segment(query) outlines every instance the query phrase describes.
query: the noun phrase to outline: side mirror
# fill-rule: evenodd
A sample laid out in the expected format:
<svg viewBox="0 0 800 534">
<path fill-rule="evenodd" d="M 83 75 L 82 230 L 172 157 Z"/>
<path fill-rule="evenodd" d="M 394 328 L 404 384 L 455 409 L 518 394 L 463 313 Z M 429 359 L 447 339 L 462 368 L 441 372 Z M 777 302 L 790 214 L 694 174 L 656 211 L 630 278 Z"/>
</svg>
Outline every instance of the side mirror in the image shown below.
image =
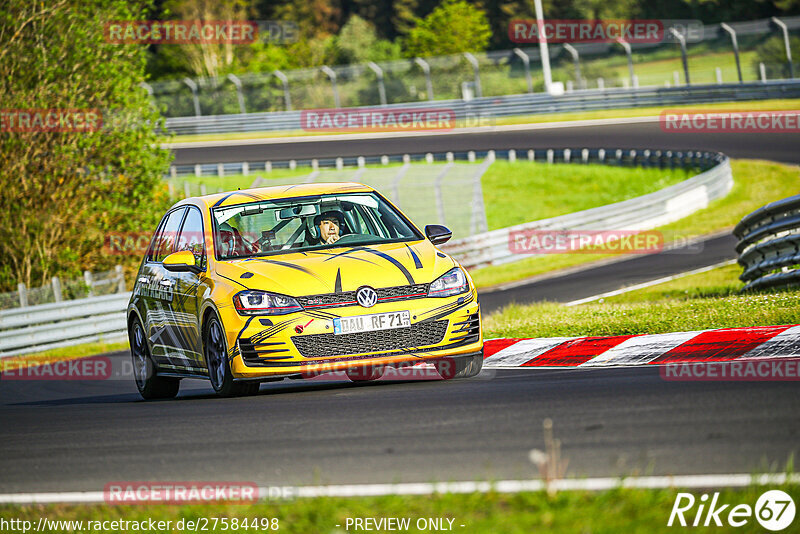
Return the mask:
<svg viewBox="0 0 800 534">
<path fill-rule="evenodd" d="M 185 250 L 172 253 L 164 258 L 163 263 L 164 268 L 172 272 L 193 272 L 198 273 L 200 270 L 196 263 L 194 255 L 191 251 Z"/>
<path fill-rule="evenodd" d="M 427 238 L 435 245 L 442 244 L 448 241 L 452 236 L 452 232 L 447 227 L 440 225 L 427 225 L 424 230 Z"/>
</svg>

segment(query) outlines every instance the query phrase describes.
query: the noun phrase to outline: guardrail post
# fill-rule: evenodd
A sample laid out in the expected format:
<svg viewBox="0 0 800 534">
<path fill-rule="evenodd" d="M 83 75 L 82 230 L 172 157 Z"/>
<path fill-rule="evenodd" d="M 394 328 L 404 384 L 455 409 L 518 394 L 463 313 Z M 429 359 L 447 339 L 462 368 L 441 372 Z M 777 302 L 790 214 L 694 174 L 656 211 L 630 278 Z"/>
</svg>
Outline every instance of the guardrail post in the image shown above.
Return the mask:
<svg viewBox="0 0 800 534">
<path fill-rule="evenodd" d="M 528 160 L 531 162 L 535 161 L 535 152 L 533 149 L 529 149 L 527 155 L 528 153 Z"/>
<path fill-rule="evenodd" d="M 737 69 L 739 83 L 743 83 L 742 71 L 740 61 L 739 50 L 737 36 L 735 31 L 732 27 L 724 22 L 720 24 L 721 28 L 729 34 L 731 38 Z"/>
<path fill-rule="evenodd" d="M 516 160 L 516 152 L 514 149 L 510 149 L 508 152 L 507 157 L 509 162 L 515 162 Z"/>
<path fill-rule="evenodd" d="M 472 163 L 476 162 L 475 161 L 476 156 L 474 151 L 469 151 L 467 155 L 468 157 L 468 162 Z"/>
<path fill-rule="evenodd" d="M 334 101 L 334 106 L 337 108 L 341 107 L 340 103 L 340 99 L 337 84 L 337 76 L 335 72 L 330 67 L 326 66 L 321 66 L 320 70 L 329 77 L 332 86 Z"/>
<path fill-rule="evenodd" d="M 293 159 L 289 161 L 289 169 L 291 170 L 295 170 L 297 166 L 297 164 L 296 160 Z"/>
<path fill-rule="evenodd" d="M 118 281 L 117 290 L 118 292 L 123 293 L 125 292 L 126 288 L 123 269 L 121 265 L 115 265 L 115 269 L 117 276 L 117 283 Z"/>
<path fill-rule="evenodd" d="M 786 58 L 789 69 L 789 73 L 790 79 L 794 79 L 794 69 L 791 52 L 788 30 L 787 25 L 782 21 L 776 17 L 771 17 L 771 21 L 781 29 L 783 35 Z"/>
<path fill-rule="evenodd" d="M 474 55 L 468 52 L 464 52 L 463 55 L 472 66 L 474 72 L 475 94 L 476 97 L 482 97 L 482 92 L 479 69 L 479 65 L 477 60 Z"/>
<path fill-rule="evenodd" d="M 621 45 L 624 49 L 627 57 L 629 74 L 630 84 L 632 86 L 634 86 L 634 72 L 631 47 L 629 43 L 621 38 L 616 38 L 616 42 Z"/>
<path fill-rule="evenodd" d="M 679 42 L 681 49 L 682 61 L 685 77 L 686 86 L 691 85 L 690 78 L 685 37 L 674 28 L 670 28 L 670 32 Z"/>
<path fill-rule="evenodd" d="M 548 164 L 552 164 L 554 161 L 554 152 L 552 149 L 548 149 L 546 155 Z"/>
<path fill-rule="evenodd" d="M 242 162 L 242 175 L 247 176 L 249 175 L 249 163 L 245 161 L 246 162 Z"/>
<path fill-rule="evenodd" d="M 384 165 L 388 165 L 389 163 L 389 159 L 388 155 L 382 155 L 381 158 L 381 164 Z"/>
<path fill-rule="evenodd" d="M 715 68 L 716 80 L 718 85 L 722 85 L 723 84 L 722 73 L 720 66 Z"/>
<path fill-rule="evenodd" d="M 284 73 L 279 70 L 275 70 L 271 73 L 276 76 L 282 83 L 284 94 L 284 99 L 285 103 L 286 111 L 291 111 L 292 107 L 291 98 L 289 88 L 288 79 Z"/>
<path fill-rule="evenodd" d="M 195 116 L 201 116 L 201 110 L 199 101 L 198 90 L 198 86 L 194 81 L 187 77 L 183 79 L 183 83 L 189 87 L 192 93 L 193 103 L 194 104 Z"/>
<path fill-rule="evenodd" d="M 19 297 L 20 307 L 28 307 L 27 291 L 26 287 L 24 283 L 18 283 L 18 293 Z"/>
<path fill-rule="evenodd" d="M 184 185 L 184 192 L 185 198 L 191 197 L 190 188 L 189 183 L 185 181 L 183 185 Z"/>
<path fill-rule="evenodd" d="M 217 166 L 217 176 L 220 177 L 220 178 L 225 176 L 224 164 L 220 163 L 218 163 Z"/>
<path fill-rule="evenodd" d="M 597 84 L 598 90 L 604 90 L 605 87 L 604 78 L 603 79 L 602 77 L 597 79 Z"/>
<path fill-rule="evenodd" d="M 93 281 L 92 273 L 87 270 L 83 274 L 85 283 L 88 288 L 88 297 L 94 296 Z"/>
<path fill-rule="evenodd" d="M 369 61 L 366 65 L 376 74 L 378 85 L 379 93 L 379 97 L 381 105 L 387 105 L 387 100 L 385 87 L 384 80 L 384 74 L 382 69 L 375 62 Z"/>
<path fill-rule="evenodd" d="M 54 302 L 62 302 L 63 298 L 62 290 L 60 281 L 58 277 L 56 276 L 51 278 L 51 283 L 53 291 L 54 297 Z"/>
<path fill-rule="evenodd" d="M 227 79 L 231 81 L 235 85 L 237 93 L 237 97 L 240 111 L 241 114 L 246 114 L 246 110 L 241 81 L 238 77 L 233 74 L 228 74 Z"/>
<path fill-rule="evenodd" d="M 575 78 L 576 82 L 580 88 L 585 89 L 586 85 L 585 80 L 582 78 L 579 60 L 579 54 L 577 50 L 571 45 L 567 43 L 564 43 L 563 46 L 568 52 L 572 57 L 574 64 L 575 74 Z"/>
<path fill-rule="evenodd" d="M 335 166 L 337 170 L 342 170 L 343 168 L 343 158 L 339 157 L 337 157 L 335 161 Z"/>
<path fill-rule="evenodd" d="M 766 83 L 767 82 L 767 78 L 765 65 L 763 62 L 759 62 L 759 69 L 761 81 L 762 83 Z"/>
<path fill-rule="evenodd" d="M 533 83 L 531 74 L 530 69 L 530 57 L 519 48 L 514 48 L 513 53 L 522 60 L 524 67 L 526 79 L 528 87 L 528 92 L 533 94 Z"/>
<path fill-rule="evenodd" d="M 195 164 L 194 169 L 194 174 L 197 178 L 198 177 L 202 176 L 202 166 L 199 164 Z"/>
<path fill-rule="evenodd" d="M 414 61 L 423 71 L 426 81 L 426 88 L 427 96 L 429 101 L 434 101 L 434 96 L 429 64 L 421 58 L 415 56 Z"/>
<path fill-rule="evenodd" d="M 563 152 L 563 158 L 565 163 L 570 163 L 571 157 L 571 150 L 569 149 L 564 149 Z"/>
</svg>

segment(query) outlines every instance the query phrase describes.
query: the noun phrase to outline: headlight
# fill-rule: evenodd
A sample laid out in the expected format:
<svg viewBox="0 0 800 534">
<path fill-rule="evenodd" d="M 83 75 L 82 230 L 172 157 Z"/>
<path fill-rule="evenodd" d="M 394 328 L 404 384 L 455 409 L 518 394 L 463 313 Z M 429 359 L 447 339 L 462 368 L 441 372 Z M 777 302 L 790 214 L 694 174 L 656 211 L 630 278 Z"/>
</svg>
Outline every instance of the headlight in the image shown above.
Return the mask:
<svg viewBox="0 0 800 534">
<path fill-rule="evenodd" d="M 466 292 L 469 288 L 466 276 L 460 268 L 457 267 L 452 269 L 437 279 L 431 284 L 428 295 L 430 297 L 445 297 L 455 295 Z"/>
<path fill-rule="evenodd" d="M 304 310 L 295 299 L 287 296 L 260 291 L 247 290 L 236 294 L 233 299 L 235 309 L 242 315 L 281 315 L 296 312 Z"/>
</svg>

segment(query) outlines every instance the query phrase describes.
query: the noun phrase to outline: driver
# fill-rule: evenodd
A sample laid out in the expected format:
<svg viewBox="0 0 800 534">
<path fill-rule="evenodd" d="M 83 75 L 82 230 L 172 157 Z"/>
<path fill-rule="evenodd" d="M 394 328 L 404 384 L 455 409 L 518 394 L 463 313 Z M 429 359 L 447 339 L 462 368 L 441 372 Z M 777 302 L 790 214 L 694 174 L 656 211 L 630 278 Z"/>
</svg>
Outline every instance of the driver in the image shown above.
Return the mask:
<svg viewBox="0 0 800 534">
<path fill-rule="evenodd" d="M 314 225 L 318 228 L 319 240 L 318 244 L 332 244 L 339 240 L 340 236 L 340 230 L 342 226 L 344 218 L 342 212 L 335 210 L 331 210 L 322 213 L 314 218 Z"/>
</svg>

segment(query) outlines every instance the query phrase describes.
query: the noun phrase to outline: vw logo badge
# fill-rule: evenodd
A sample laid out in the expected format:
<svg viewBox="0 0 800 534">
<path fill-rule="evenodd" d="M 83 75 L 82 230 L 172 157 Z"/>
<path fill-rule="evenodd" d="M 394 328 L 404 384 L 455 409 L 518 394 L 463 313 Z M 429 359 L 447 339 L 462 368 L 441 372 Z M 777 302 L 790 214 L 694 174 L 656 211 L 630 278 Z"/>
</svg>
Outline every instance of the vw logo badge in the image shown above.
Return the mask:
<svg viewBox="0 0 800 534">
<path fill-rule="evenodd" d="M 374 306 L 377 302 L 378 299 L 376 291 L 372 288 L 368 286 L 363 286 L 357 290 L 356 295 L 357 300 L 359 304 L 363 307 L 368 308 Z"/>
</svg>

